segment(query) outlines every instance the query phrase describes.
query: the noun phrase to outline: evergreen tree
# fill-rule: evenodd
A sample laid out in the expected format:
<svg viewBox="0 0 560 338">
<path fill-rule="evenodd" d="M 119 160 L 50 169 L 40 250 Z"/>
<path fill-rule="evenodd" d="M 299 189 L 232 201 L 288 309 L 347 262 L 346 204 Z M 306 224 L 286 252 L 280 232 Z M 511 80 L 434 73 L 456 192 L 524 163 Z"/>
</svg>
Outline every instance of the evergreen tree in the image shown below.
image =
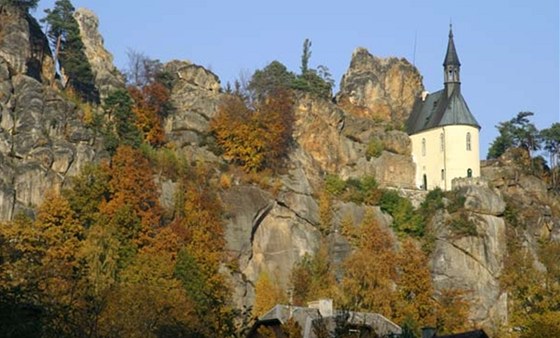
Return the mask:
<svg viewBox="0 0 560 338">
<path fill-rule="evenodd" d="M 47 34 L 55 50 L 55 57 L 68 79 L 67 85 L 79 95 L 83 99 L 89 102 L 99 103 L 99 93 L 95 86 L 93 72 L 85 54 L 85 47 L 81 39 L 79 26 L 73 15 L 75 9 L 69 0 L 57 0 L 53 9 L 48 9 L 45 11 L 47 15 L 42 21 L 48 23 Z"/>
</svg>

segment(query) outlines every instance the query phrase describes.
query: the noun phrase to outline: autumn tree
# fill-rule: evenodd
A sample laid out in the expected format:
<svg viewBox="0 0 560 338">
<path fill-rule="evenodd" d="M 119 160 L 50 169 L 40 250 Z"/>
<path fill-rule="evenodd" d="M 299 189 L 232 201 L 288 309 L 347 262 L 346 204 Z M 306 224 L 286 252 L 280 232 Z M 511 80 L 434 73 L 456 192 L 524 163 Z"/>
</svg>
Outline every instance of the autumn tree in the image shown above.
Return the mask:
<svg viewBox="0 0 560 338">
<path fill-rule="evenodd" d="M 472 327 L 469 321 L 470 303 L 468 299 L 470 293 L 468 291 L 460 289 L 444 289 L 439 291 L 436 324 L 439 333 L 452 333 L 464 331 Z"/>
<path fill-rule="evenodd" d="M 417 327 L 434 326 L 436 323 L 436 314 L 437 304 L 434 299 L 434 289 L 432 285 L 431 275 L 428 266 L 428 258 L 422 250 L 410 239 L 405 239 L 402 244 L 397 257 L 398 274 L 397 285 L 398 299 L 396 309 L 396 321 L 400 323 L 409 322 L 415 323 Z"/>
<path fill-rule="evenodd" d="M 99 94 L 94 81 L 94 76 L 90 65 L 85 53 L 85 47 L 81 39 L 79 26 L 76 20 L 73 16 L 75 9 L 69 0 L 56 0 L 54 8 L 45 10 L 46 16 L 43 21 L 47 23 L 47 34 L 54 48 L 55 53 L 55 57 L 67 78 L 67 85 L 79 95 L 83 99 L 89 102 L 95 103 L 99 103 Z"/>
<path fill-rule="evenodd" d="M 278 304 L 283 304 L 287 302 L 286 295 L 276 281 L 265 271 L 261 271 L 255 284 L 255 301 L 253 307 L 252 313 L 255 318 L 261 316 Z"/>
<path fill-rule="evenodd" d="M 141 227 L 139 230 L 138 235 L 134 240 L 139 245 L 146 245 L 153 236 L 154 229 L 160 225 L 162 211 L 158 198 L 159 194 L 153 180 L 153 173 L 151 169 L 149 161 L 143 156 L 141 152 L 128 146 L 121 146 L 116 150 L 116 154 L 113 156 L 109 170 L 110 172 L 109 189 L 111 196 L 109 201 L 102 206 L 102 212 L 111 217 L 119 216 L 124 216 L 130 220 L 131 218 L 138 217 Z"/>
<path fill-rule="evenodd" d="M 279 92 L 259 103 L 256 110 L 249 109 L 239 97 L 227 97 L 220 106 L 216 117 L 212 119 L 210 125 L 218 144 L 224 152 L 224 157 L 231 162 L 240 165 L 247 171 L 257 171 L 267 168 L 277 168 L 287 155 L 290 145 L 293 125 L 292 100 L 289 92 Z"/>
<path fill-rule="evenodd" d="M 306 255 L 297 263 L 293 267 L 290 280 L 292 289 L 293 305 L 304 306 L 307 302 L 323 298 L 335 298 L 338 294 L 338 290 L 333 268 L 330 262 L 327 243 L 322 242 L 317 252 L 312 256 Z"/>
<path fill-rule="evenodd" d="M 221 265 L 226 259 L 224 251 L 225 243 L 223 226 L 221 216 L 222 209 L 217 197 L 214 192 L 208 189 L 206 172 L 193 173 L 194 178 L 184 182 L 184 216 L 176 220 L 173 226 L 174 230 L 184 240 L 184 249 L 180 252 L 174 273 L 195 304 L 195 311 L 201 321 L 200 325 L 208 335 L 226 336 L 235 330 L 233 319 L 235 314 L 230 303 L 231 294 L 229 285 L 220 270 Z"/>
<path fill-rule="evenodd" d="M 397 297 L 394 288 L 397 273 L 396 266 L 396 255 L 393 239 L 388 231 L 380 226 L 372 214 L 368 214 L 360 226 L 356 249 L 344 263 L 345 273 L 341 286 L 344 297 L 344 303 L 349 310 L 380 313 L 388 317 L 392 317 Z"/>
<path fill-rule="evenodd" d="M 165 134 L 162 125 L 162 118 L 166 113 L 167 106 L 170 94 L 168 89 L 158 82 L 154 82 L 145 86 L 141 89 L 137 87 L 129 87 L 128 91 L 134 103 L 132 109 L 136 117 L 136 128 L 142 133 L 144 141 L 154 146 L 161 146 L 165 140 Z"/>
</svg>

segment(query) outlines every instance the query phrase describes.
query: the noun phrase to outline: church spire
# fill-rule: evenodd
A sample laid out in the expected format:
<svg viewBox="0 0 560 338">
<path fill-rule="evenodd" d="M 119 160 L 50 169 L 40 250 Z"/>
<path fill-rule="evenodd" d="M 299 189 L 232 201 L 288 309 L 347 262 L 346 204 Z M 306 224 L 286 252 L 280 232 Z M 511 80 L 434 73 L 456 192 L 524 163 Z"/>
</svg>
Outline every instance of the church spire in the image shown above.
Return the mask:
<svg viewBox="0 0 560 338">
<path fill-rule="evenodd" d="M 443 65 L 444 67 L 444 81 L 445 87 L 449 97 L 455 90 L 459 90 L 460 86 L 460 67 L 461 65 L 458 57 L 453 38 L 452 25 L 450 24 L 448 45 L 446 54 Z"/>
</svg>

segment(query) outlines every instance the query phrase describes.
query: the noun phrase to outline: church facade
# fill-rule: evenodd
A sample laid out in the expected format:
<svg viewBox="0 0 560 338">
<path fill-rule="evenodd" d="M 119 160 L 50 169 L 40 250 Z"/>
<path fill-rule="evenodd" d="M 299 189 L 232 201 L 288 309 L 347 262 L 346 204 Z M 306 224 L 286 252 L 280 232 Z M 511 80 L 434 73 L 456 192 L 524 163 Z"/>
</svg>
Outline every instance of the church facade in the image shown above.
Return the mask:
<svg viewBox="0 0 560 338">
<path fill-rule="evenodd" d="M 418 188 L 429 190 L 439 187 L 443 190 L 451 190 L 453 178 L 474 177 L 480 177 L 479 136 L 480 126 L 470 111 L 466 102 L 461 93 L 460 70 L 461 65 L 456 51 L 451 26 L 446 55 L 444 61 L 444 88 L 431 94 L 425 93 L 415 103 L 411 114 L 406 124 L 406 128 L 412 143 L 412 151 L 413 159 L 416 165 L 416 184 Z"/>
</svg>

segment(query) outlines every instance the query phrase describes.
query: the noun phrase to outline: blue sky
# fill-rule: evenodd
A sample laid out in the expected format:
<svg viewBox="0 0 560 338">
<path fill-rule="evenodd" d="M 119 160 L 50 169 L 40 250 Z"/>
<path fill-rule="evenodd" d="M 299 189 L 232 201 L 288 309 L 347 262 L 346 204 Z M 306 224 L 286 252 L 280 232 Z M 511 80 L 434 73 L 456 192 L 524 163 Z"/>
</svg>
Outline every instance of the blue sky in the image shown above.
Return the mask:
<svg viewBox="0 0 560 338">
<path fill-rule="evenodd" d="M 137 1 L 73 0 L 74 7 L 86 7 L 97 13 L 107 49 L 114 54 L 116 66 L 123 69 L 127 63 L 126 50 L 132 49 L 161 60 L 185 59 L 209 68 L 219 76 L 223 84 L 278 59 L 293 71 L 298 71 L 303 40 L 307 37 L 313 41 L 310 66 L 325 65 L 330 69 L 337 84 L 348 67 L 352 52 L 357 47 L 366 47 L 373 55 L 404 57 L 414 62 L 423 76 L 426 89 L 433 92 L 443 87 L 442 65 L 447 42 L 448 25 L 452 19 L 456 46 L 462 65 L 462 90 L 471 110 L 481 125 L 481 157 L 485 158 L 488 146 L 497 134 L 495 125 L 514 116 L 520 111 L 531 111 L 535 113 L 534 121 L 539 129 L 560 121 L 559 16 L 559 0 L 491 0 L 419 1 L 409 0 L 311 1 L 299 0 L 270 1 L 180 0 Z M 43 17 L 43 8 L 52 7 L 54 0 L 42 0 L 34 16 Z"/>
</svg>

